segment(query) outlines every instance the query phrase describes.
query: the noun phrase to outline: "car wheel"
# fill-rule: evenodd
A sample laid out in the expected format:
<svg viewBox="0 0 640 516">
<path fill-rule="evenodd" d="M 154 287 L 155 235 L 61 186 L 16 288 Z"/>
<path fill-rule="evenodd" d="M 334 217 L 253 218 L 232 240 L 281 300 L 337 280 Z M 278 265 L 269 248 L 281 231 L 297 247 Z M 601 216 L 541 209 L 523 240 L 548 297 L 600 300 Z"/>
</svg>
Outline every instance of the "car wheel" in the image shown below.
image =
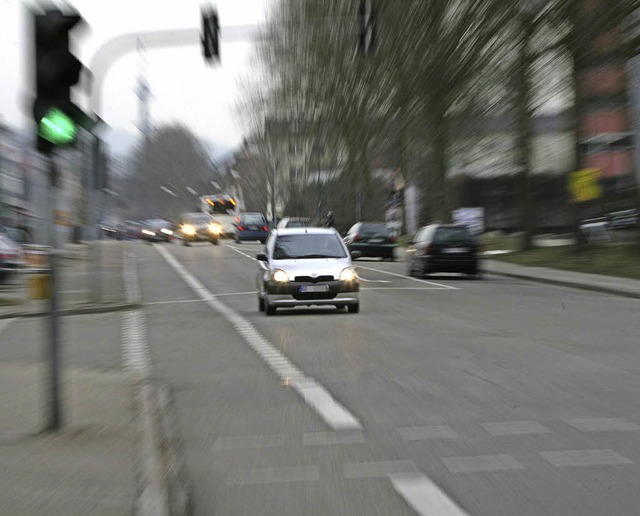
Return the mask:
<svg viewBox="0 0 640 516">
<path fill-rule="evenodd" d="M 258 294 L 258 307 L 260 312 L 266 311 L 265 310 L 265 303 L 263 297 Z"/>
<path fill-rule="evenodd" d="M 218 245 L 218 239 L 214 239 L 210 240 L 210 243 L 213 245 Z"/>
<path fill-rule="evenodd" d="M 266 315 L 269 316 L 274 316 L 276 313 L 276 307 L 270 305 L 265 302 L 264 304 L 265 306 L 264 310 Z"/>
<path fill-rule="evenodd" d="M 359 303 L 355 303 L 357 304 L 352 304 L 348 305 L 348 312 L 354 314 L 359 313 Z"/>
</svg>

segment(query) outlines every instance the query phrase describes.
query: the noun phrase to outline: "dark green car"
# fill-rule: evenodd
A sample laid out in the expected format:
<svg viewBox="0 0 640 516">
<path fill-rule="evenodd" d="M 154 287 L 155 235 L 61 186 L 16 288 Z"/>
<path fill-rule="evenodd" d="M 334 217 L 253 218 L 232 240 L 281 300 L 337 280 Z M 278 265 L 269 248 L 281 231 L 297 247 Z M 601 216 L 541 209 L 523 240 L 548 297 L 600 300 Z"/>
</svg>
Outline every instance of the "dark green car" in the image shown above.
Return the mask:
<svg viewBox="0 0 640 516">
<path fill-rule="evenodd" d="M 387 227 L 384 223 L 371 223 L 359 222 L 350 228 L 344 240 L 350 252 L 359 251 L 362 257 L 371 257 L 380 258 L 392 261 L 395 261 L 395 250 L 397 246 L 397 241 L 396 237 L 392 235 Z"/>
</svg>

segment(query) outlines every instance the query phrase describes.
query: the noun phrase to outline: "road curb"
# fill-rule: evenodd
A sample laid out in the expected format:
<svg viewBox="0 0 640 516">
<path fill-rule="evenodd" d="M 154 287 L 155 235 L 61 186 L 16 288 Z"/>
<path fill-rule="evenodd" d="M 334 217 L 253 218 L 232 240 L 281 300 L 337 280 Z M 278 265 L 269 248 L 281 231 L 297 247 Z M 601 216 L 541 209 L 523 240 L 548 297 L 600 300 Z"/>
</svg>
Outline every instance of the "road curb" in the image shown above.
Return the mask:
<svg viewBox="0 0 640 516">
<path fill-rule="evenodd" d="M 167 383 L 154 379 L 139 380 L 133 384 L 134 409 L 138 430 L 137 448 L 142 452 L 137 456 L 136 466 L 137 488 L 134 513 L 139 516 L 191 516 L 194 511 L 192 482 L 186 466 L 183 443 L 180 436 L 171 388 Z"/>
<path fill-rule="evenodd" d="M 97 314 L 132 310 L 141 307 L 141 303 L 121 303 L 123 304 L 118 304 L 103 306 L 93 306 L 78 308 L 73 308 L 59 311 L 59 315 L 63 316 L 74 315 L 80 315 Z M 39 310 L 37 311 L 28 312 L 20 311 L 0 314 L 0 320 L 5 319 L 19 318 L 40 317 L 49 315 L 50 312 L 46 310 Z"/>
<path fill-rule="evenodd" d="M 563 280 L 557 280 L 549 278 L 542 278 L 525 274 L 501 272 L 493 270 L 485 270 L 485 272 L 489 274 L 519 279 L 565 287 L 614 295 L 635 299 L 640 299 L 640 293 L 631 292 L 597 285 L 591 285 L 583 283 L 579 283 Z"/>
</svg>

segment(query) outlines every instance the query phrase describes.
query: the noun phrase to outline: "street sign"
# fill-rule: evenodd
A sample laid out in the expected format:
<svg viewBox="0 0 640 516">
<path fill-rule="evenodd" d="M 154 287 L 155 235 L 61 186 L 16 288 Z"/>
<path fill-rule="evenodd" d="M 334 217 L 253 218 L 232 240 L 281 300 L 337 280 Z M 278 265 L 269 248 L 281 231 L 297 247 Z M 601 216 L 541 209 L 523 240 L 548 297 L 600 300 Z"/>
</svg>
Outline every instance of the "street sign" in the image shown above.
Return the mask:
<svg viewBox="0 0 640 516">
<path fill-rule="evenodd" d="M 480 207 L 474 207 L 470 208 L 461 208 L 457 209 L 452 212 L 453 223 L 465 225 L 473 234 L 482 234 L 484 231 L 484 208 Z"/>
<path fill-rule="evenodd" d="M 579 203 L 586 202 L 600 198 L 602 195 L 602 186 L 600 180 L 602 173 L 600 169 L 592 168 L 584 169 L 570 173 L 568 179 L 568 187 L 573 203 Z"/>
</svg>

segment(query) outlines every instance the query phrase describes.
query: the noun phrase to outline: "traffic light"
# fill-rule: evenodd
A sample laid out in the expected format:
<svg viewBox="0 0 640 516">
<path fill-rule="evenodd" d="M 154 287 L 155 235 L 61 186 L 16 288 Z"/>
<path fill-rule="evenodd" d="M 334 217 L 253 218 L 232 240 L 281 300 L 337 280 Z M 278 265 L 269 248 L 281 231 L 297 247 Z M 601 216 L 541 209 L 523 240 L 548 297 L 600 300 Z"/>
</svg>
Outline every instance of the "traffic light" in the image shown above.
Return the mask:
<svg viewBox="0 0 640 516">
<path fill-rule="evenodd" d="M 37 149 L 44 153 L 50 153 L 55 146 L 66 146 L 75 142 L 78 125 L 88 117 L 71 102 L 70 89 L 79 82 L 82 63 L 69 51 L 69 32 L 83 20 L 77 13 L 64 13 L 55 9 L 50 9 L 41 14 L 34 14 L 35 58 L 35 88 L 36 96 L 33 106 L 33 116 L 37 126 Z"/>
<path fill-rule="evenodd" d="M 202 12 L 202 24 L 203 38 L 202 36 L 203 53 L 206 61 L 211 62 L 214 57 L 219 59 L 220 57 L 219 43 L 220 33 L 218 17 L 217 12 L 211 8 Z"/>
<path fill-rule="evenodd" d="M 376 45 L 377 27 L 377 19 L 375 6 L 373 4 L 373 0 L 361 0 L 359 5 L 358 16 L 359 33 L 358 50 L 360 54 L 367 55 L 373 54 Z"/>
</svg>

